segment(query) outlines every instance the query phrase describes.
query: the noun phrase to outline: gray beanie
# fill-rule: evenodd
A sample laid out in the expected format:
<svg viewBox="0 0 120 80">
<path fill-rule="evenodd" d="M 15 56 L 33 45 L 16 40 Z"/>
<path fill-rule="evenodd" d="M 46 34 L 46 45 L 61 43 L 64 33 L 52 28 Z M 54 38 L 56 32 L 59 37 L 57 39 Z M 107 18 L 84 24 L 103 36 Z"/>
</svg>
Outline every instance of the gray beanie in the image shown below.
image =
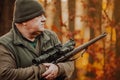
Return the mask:
<svg viewBox="0 0 120 80">
<path fill-rule="evenodd" d="M 39 4 L 38 0 L 16 0 L 14 9 L 13 22 L 17 23 L 21 23 L 22 22 L 27 21 L 38 16 L 39 16 L 44 13 L 44 10 L 40 3 Z"/>
</svg>

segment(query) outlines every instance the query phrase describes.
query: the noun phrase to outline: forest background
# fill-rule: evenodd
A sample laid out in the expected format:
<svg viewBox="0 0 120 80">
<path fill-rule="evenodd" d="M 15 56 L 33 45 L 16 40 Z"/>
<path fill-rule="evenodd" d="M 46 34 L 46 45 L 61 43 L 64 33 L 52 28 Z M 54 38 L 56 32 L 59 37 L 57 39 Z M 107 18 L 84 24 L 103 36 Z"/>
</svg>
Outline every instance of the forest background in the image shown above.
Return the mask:
<svg viewBox="0 0 120 80">
<path fill-rule="evenodd" d="M 43 6 L 45 8 L 47 21 L 46 22 L 46 28 L 47 28 L 56 32 L 60 39 L 62 43 L 64 43 L 72 37 L 76 42 L 76 47 L 85 43 L 94 38 L 98 36 L 103 32 L 107 32 L 107 36 L 103 39 L 97 42 L 88 48 L 87 50 L 82 57 L 77 58 L 75 62 L 75 72 L 73 78 L 73 80 L 120 80 L 120 76 L 119 78 L 120 72 L 120 45 L 120 0 L 39 0 L 40 2 Z M 0 36 L 1 36 L 9 31 L 11 27 L 13 16 L 13 12 L 14 4 L 15 0 L 0 0 Z M 80 54 L 75 55 L 75 57 L 81 56 L 80 55 Z"/>
</svg>

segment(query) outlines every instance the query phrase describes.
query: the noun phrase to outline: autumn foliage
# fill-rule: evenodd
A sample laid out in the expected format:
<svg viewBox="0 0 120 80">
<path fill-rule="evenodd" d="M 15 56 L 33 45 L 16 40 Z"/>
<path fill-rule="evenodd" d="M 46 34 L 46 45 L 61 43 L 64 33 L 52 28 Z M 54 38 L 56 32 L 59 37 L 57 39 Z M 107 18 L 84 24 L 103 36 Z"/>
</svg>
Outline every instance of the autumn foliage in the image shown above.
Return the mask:
<svg viewBox="0 0 120 80">
<path fill-rule="evenodd" d="M 90 29 L 94 30 L 94 35 L 89 37 L 92 37 L 89 40 L 94 37 L 98 36 L 101 32 L 107 32 L 108 34 L 106 38 L 94 44 L 88 48 L 83 57 L 79 57 L 76 61 L 76 74 L 74 79 L 77 80 L 119 80 L 120 68 L 119 70 L 120 64 L 120 57 L 116 57 L 115 45 L 116 39 L 115 23 L 114 20 L 110 20 L 109 15 L 110 17 L 109 12 L 112 12 L 112 8 L 108 10 L 111 10 L 107 12 L 108 7 L 110 7 L 113 5 L 106 3 L 102 3 L 103 8 L 101 8 L 101 16 L 96 16 L 98 15 L 96 13 L 98 12 L 96 4 L 100 1 L 96 0 L 91 0 L 91 1 L 94 6 L 88 7 L 88 3 L 82 0 L 81 2 L 83 5 L 84 9 L 87 9 L 88 13 L 88 14 L 81 15 L 80 17 L 83 22 L 87 23 L 87 27 L 88 25 Z M 77 44 L 76 43 L 76 47 L 80 45 L 81 45 L 87 41 L 82 37 L 76 35 L 79 35 L 83 32 L 80 30 L 75 30 L 71 32 L 70 31 L 63 22 L 62 24 L 61 22 L 61 26 L 64 27 L 65 31 L 57 29 L 57 26 L 53 26 L 53 30 L 57 32 L 58 32 L 62 33 L 60 34 L 66 36 L 68 39 L 72 37 L 73 37 Z M 59 36 L 61 40 L 65 37 L 63 37 Z M 104 30 L 99 30 L 102 28 L 104 28 Z M 105 10 L 105 8 L 106 4 L 107 6 Z M 101 24 L 101 26 L 99 25 L 97 24 Z M 79 53 L 78 55 L 75 56 L 79 56 Z M 99 17 L 101 18 L 100 20 Z M 100 21 L 101 20 L 101 23 Z"/>
<path fill-rule="evenodd" d="M 73 80 L 120 80 L 120 54 L 120 25 L 119 21 L 120 17 L 120 0 L 39 0 L 43 5 L 45 8 L 47 14 L 48 11 L 48 15 L 46 15 L 46 18 L 50 17 L 50 19 L 46 26 L 46 28 L 48 28 L 56 32 L 62 43 L 63 42 L 64 43 L 71 38 L 73 38 L 74 39 L 76 43 L 76 47 L 81 45 L 86 42 L 100 35 L 101 33 L 106 32 L 108 33 L 106 37 L 103 39 L 90 46 L 84 54 L 83 57 L 80 56 L 81 52 L 73 57 L 77 58 L 75 61 L 75 72 L 73 78 Z M 7 10 L 12 10 L 11 5 L 13 6 L 13 2 L 10 3 L 10 2 L 15 0 L 5 0 L 6 4 L 4 7 L 2 7 L 0 7 L 1 16 L 0 21 L 2 26 L 0 26 L 0 35 L 4 34 L 3 33 L 3 29 L 4 29 L 6 33 L 10 27 L 8 28 L 9 25 L 6 25 L 12 21 L 11 17 Z M 67 7 L 63 7 L 63 3 L 65 6 L 65 3 L 67 3 L 69 4 L 66 4 L 69 8 L 72 8 L 73 11 L 67 11 L 69 13 L 66 13 L 62 12 L 67 9 L 65 8 Z M 76 6 L 71 6 L 68 2 L 68 1 L 74 2 Z M 82 27 L 81 25 L 75 26 L 75 22 L 82 23 Z M 76 7 L 81 7 L 77 10 L 74 10 Z M 63 20 L 67 18 L 68 18 L 68 22 Z M 78 11 L 83 14 L 77 14 L 77 11 Z M 73 23 L 74 26 L 70 27 L 72 25 L 68 25 L 72 23 Z M 1 6 L 2 4 L 2 0 L 0 2 Z M 3 11 L 2 12 L 2 8 L 5 10 Z M 75 21 L 76 17 L 78 19 Z M 76 11 L 76 15 L 74 11 Z M 118 9 L 118 10 L 115 9 L 119 8 Z M 62 11 L 61 9 L 63 9 L 63 11 Z M 10 4 L 8 5 L 9 2 Z M 78 5 L 76 4 L 79 3 Z M 52 19 L 51 17 L 52 15 Z M 10 16 L 10 20 L 9 18 Z"/>
</svg>

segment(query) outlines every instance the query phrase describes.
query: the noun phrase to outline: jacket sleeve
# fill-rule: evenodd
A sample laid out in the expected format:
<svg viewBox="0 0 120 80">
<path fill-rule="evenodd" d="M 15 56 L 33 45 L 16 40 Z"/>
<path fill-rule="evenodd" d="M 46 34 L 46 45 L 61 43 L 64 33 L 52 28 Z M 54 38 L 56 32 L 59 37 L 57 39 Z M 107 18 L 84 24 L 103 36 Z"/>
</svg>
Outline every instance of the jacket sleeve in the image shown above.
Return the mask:
<svg viewBox="0 0 120 80">
<path fill-rule="evenodd" d="M 29 67 L 25 68 L 18 68 L 16 67 L 15 58 L 12 53 L 8 52 L 10 51 L 8 50 L 2 45 L 0 45 L 0 80 L 38 80 L 38 76 L 40 69 L 43 70 L 41 69 L 45 67 L 42 67 L 42 64 L 40 67 L 33 65 Z"/>
<path fill-rule="evenodd" d="M 67 80 L 71 78 L 73 74 L 74 70 L 74 61 L 68 61 L 70 62 L 59 63 L 57 64 L 59 68 L 58 77 L 61 76 L 66 78 L 64 79 L 68 79 Z"/>
<path fill-rule="evenodd" d="M 62 62 L 57 64 L 59 68 L 58 78 L 60 76 L 65 77 L 65 79 L 70 79 L 71 78 L 73 73 L 74 73 L 74 67 L 75 69 L 74 61 L 65 61 L 67 62 Z M 55 44 L 61 43 L 60 42 L 56 34 L 53 32 L 54 37 L 53 35 L 52 37 L 53 39 Z"/>
</svg>

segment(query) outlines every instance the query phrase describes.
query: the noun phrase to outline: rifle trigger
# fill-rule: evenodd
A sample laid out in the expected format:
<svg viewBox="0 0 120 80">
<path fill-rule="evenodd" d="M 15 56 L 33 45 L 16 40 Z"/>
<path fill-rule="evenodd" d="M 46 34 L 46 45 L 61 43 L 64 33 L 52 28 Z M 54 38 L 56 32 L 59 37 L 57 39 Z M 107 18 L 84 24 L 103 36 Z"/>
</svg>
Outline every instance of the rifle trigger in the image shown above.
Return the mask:
<svg viewBox="0 0 120 80">
<path fill-rule="evenodd" d="M 85 50 L 82 50 L 81 55 L 82 58 L 83 56 L 83 55 L 87 49 L 83 49 Z"/>
</svg>

